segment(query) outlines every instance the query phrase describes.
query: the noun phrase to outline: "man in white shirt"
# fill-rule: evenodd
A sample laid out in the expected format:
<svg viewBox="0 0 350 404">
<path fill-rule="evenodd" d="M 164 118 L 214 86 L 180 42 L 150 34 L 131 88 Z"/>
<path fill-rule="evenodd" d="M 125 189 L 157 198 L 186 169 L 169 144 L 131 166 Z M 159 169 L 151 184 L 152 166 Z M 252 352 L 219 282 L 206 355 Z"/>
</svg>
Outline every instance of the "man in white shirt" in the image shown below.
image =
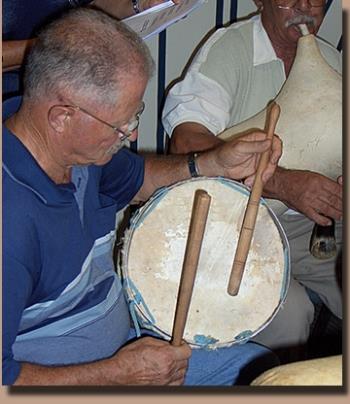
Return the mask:
<svg viewBox="0 0 350 404">
<path fill-rule="evenodd" d="M 190 67 L 185 78 L 171 89 L 164 106 L 163 123 L 166 132 L 171 136 L 170 153 L 185 153 L 204 150 L 219 144 L 222 140 L 216 136 L 224 130 L 254 115 L 265 108 L 267 102 L 276 96 L 288 76 L 296 54 L 297 42 L 301 35 L 298 24 L 306 23 L 311 34 L 316 34 L 324 17 L 325 0 L 254 0 L 261 13 L 253 18 L 216 31 L 203 46 Z M 314 308 L 307 294 L 305 287 L 317 293 L 326 305 L 338 318 L 342 317 L 341 293 L 336 277 L 334 259 L 318 260 L 308 252 L 308 243 L 314 223 L 329 225 L 329 218 L 336 219 L 336 238 L 340 245 L 342 238 L 342 193 L 341 176 L 335 180 L 315 172 L 278 167 L 274 176 L 264 188 L 264 196 L 281 200 L 290 208 L 294 210 L 293 214 L 277 215 L 286 232 L 291 248 L 291 259 L 292 279 L 286 303 L 271 324 L 257 336 L 255 340 L 275 349 L 302 345 L 307 341 L 314 316 Z M 338 51 L 318 37 L 317 42 L 324 57 L 335 70 L 341 72 L 341 58 Z M 342 139 L 334 139 L 340 146 Z M 308 157 L 316 160 L 317 155 Z"/>
</svg>

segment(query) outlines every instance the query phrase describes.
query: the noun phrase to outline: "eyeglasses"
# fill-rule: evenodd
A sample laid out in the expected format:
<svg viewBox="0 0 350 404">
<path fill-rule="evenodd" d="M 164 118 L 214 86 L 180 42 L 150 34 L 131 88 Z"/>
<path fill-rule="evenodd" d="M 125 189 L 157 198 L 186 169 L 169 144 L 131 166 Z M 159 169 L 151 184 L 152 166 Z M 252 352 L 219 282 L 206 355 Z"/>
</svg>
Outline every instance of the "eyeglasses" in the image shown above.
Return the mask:
<svg viewBox="0 0 350 404">
<path fill-rule="evenodd" d="M 297 4 L 299 0 L 274 0 L 275 4 L 280 8 L 292 8 Z M 308 3 L 313 7 L 321 7 L 325 5 L 325 0 L 308 0 Z"/>
<path fill-rule="evenodd" d="M 113 129 L 113 131 L 119 134 L 120 140 L 122 142 L 129 138 L 134 131 L 138 128 L 139 124 L 140 117 L 143 112 L 146 104 L 142 102 L 140 110 L 136 114 L 126 125 L 127 129 L 123 130 L 115 126 L 96 116 L 85 109 L 79 106 L 73 104 L 61 105 L 56 105 L 51 108 L 53 108 L 56 106 L 71 108 L 84 113 L 94 119 L 104 124 Z"/>
</svg>

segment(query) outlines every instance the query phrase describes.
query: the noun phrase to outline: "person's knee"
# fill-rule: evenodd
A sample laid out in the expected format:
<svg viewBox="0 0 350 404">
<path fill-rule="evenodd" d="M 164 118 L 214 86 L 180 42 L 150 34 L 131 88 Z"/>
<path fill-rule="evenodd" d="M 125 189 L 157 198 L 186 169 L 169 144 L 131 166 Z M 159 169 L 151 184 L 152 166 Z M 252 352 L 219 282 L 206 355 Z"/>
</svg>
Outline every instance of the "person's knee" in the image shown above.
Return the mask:
<svg viewBox="0 0 350 404">
<path fill-rule="evenodd" d="M 235 344 L 231 346 L 214 349 L 201 348 L 197 349 L 193 349 L 185 379 L 185 385 L 221 385 L 225 385 L 229 386 L 237 384 L 248 384 L 260 373 L 270 368 L 279 364 L 277 356 L 264 346 L 254 343 L 249 342 L 242 344 Z"/>
<path fill-rule="evenodd" d="M 280 365 L 280 362 L 278 356 L 270 350 L 264 350 L 252 360 L 248 362 L 240 369 L 239 374 L 236 381 L 235 380 L 235 385 L 248 385 L 257 377 L 261 374 L 270 369 Z M 250 346 L 254 346 L 251 343 Z M 255 344 L 257 347 L 259 345 Z"/>
<path fill-rule="evenodd" d="M 306 292 L 305 288 L 293 280 L 288 291 L 287 297 L 284 303 L 281 307 L 278 312 L 269 325 L 258 334 L 253 340 L 266 346 L 273 349 L 286 347 L 287 346 L 295 346 L 306 343 L 309 336 L 311 326 L 314 316 L 314 307 Z"/>
<path fill-rule="evenodd" d="M 291 322 L 290 326 L 294 327 L 303 326 L 309 327 L 313 321 L 315 312 L 314 305 L 311 300 L 305 288 L 299 284 L 297 286 L 293 283 L 293 287 L 290 289 L 289 300 L 286 306 L 287 311 L 286 316 L 290 318 Z"/>
</svg>

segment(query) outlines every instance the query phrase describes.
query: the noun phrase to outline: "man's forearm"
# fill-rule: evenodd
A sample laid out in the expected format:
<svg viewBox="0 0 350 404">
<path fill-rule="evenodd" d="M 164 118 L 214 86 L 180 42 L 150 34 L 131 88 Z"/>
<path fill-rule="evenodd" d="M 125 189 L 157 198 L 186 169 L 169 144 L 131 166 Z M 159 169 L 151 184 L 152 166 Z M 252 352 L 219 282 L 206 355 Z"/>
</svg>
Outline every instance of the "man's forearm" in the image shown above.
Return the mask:
<svg viewBox="0 0 350 404">
<path fill-rule="evenodd" d="M 190 178 L 190 173 L 186 161 L 186 156 L 182 155 L 163 156 L 163 157 L 152 155 L 145 155 L 145 165 L 144 182 L 140 190 L 131 203 L 139 203 L 148 200 L 151 195 L 159 188 L 170 185 L 180 180 Z"/>
<path fill-rule="evenodd" d="M 278 199 L 287 204 L 288 204 L 288 199 L 286 191 L 286 186 L 289 182 L 285 179 L 288 174 L 288 170 L 277 165 L 274 175 L 270 179 L 265 185 L 263 189 L 263 196 L 267 198 Z"/>
<path fill-rule="evenodd" d="M 266 139 L 266 134 L 260 131 L 254 131 L 226 142 L 222 142 L 216 147 L 199 154 L 191 165 L 191 170 L 187 155 L 154 156 L 148 156 L 145 160 L 144 182 L 140 190 L 133 200 L 133 203 L 144 201 L 148 199 L 156 189 L 176 183 L 176 182 L 188 179 L 193 175 L 193 166 L 195 166 L 198 176 L 222 176 L 237 180 L 242 179 L 253 179 L 258 163 L 258 156 L 263 152 L 267 150 L 272 150 L 267 166 L 263 173 L 263 181 L 266 182 L 274 172 L 282 151 L 281 141 L 276 137 L 271 140 Z"/>
<path fill-rule="evenodd" d="M 189 168 L 187 162 L 187 154 L 191 152 L 207 151 L 214 148 L 219 145 L 225 142 L 215 136 L 206 128 L 198 123 L 187 122 L 177 126 L 174 130 L 173 135 L 171 139 L 169 151 L 171 155 L 163 157 L 147 155 L 145 162 L 145 181 L 140 191 L 133 200 L 133 203 L 138 203 L 146 200 L 152 195 L 154 191 L 161 187 L 170 185 L 176 182 L 190 178 Z M 210 155 L 205 156 L 206 164 L 201 168 L 200 175 L 210 175 L 213 170 L 219 170 Z M 201 164 L 198 158 L 197 165 Z"/>
<path fill-rule="evenodd" d="M 168 342 L 157 338 L 144 337 L 122 347 L 115 355 L 108 358 L 85 364 L 64 366 L 44 366 L 22 363 L 21 372 L 14 385 L 39 385 L 43 386 L 92 385 L 100 386 L 117 385 L 182 385 L 185 372 L 191 352 L 190 347 L 185 343 L 175 347 Z"/>
<path fill-rule="evenodd" d="M 22 65 L 25 55 L 35 42 L 35 38 L 22 40 L 8 41 L 2 41 L 2 67 L 3 71 L 11 70 Z M 135 11 L 131 0 L 94 0 L 88 5 L 97 8 L 120 20 L 135 14 Z M 141 11 L 153 5 L 153 2 L 147 0 L 141 0 L 139 3 Z M 159 2 L 154 2 L 156 4 Z"/>
<path fill-rule="evenodd" d="M 133 203 L 137 203 L 145 201 L 159 188 L 171 185 L 179 181 L 190 179 L 191 177 L 188 164 L 188 156 L 183 154 L 181 155 L 173 155 L 160 157 L 156 155 L 147 155 L 145 161 L 145 167 L 144 182 L 139 192 L 133 200 Z M 200 155 L 197 159 L 197 167 L 199 175 L 204 176 L 219 175 L 223 175 L 223 172 L 215 157 L 215 153 L 211 152 Z"/>
<path fill-rule="evenodd" d="M 23 64 L 24 58 L 30 49 L 34 44 L 36 40 L 34 37 L 29 39 L 8 41 L 2 41 L 2 67 L 3 71 L 8 71 L 17 68 Z M 90 5 L 100 9 L 118 19 L 122 19 L 135 14 L 131 0 L 95 0 L 90 3 Z"/>
<path fill-rule="evenodd" d="M 2 43 L 2 65 L 3 71 L 10 70 L 19 66 L 22 64 L 25 56 L 35 42 L 35 39 L 26 39 L 28 40 L 4 41 Z"/>
<path fill-rule="evenodd" d="M 170 154 L 185 154 L 191 152 L 195 152 L 207 150 L 217 146 L 224 141 L 218 138 L 206 128 L 202 125 L 197 123 L 191 122 L 187 122 L 177 126 L 174 130 L 172 136 L 170 140 L 169 149 Z"/>
<path fill-rule="evenodd" d="M 100 9 L 104 11 L 110 15 L 118 19 L 122 19 L 126 18 L 135 14 L 135 9 L 134 11 L 132 0 L 94 0 L 91 5 Z M 143 11 L 155 5 L 162 3 L 162 0 L 157 1 L 155 0 L 139 0 L 138 5 L 139 11 Z M 178 1 L 175 2 L 178 3 Z"/>
<path fill-rule="evenodd" d="M 130 16 L 135 14 L 132 4 L 132 0 L 95 0 L 89 4 L 93 6 L 104 11 L 110 15 L 118 19 L 123 19 Z"/>
<path fill-rule="evenodd" d="M 115 366 L 109 370 L 108 359 L 91 363 L 78 365 L 60 366 L 43 366 L 26 363 L 22 363 L 20 375 L 15 382 L 14 385 L 21 386 L 34 386 L 83 385 L 117 385 L 115 374 L 117 370 Z M 109 374 L 113 375 L 113 381 L 109 376 Z"/>
</svg>

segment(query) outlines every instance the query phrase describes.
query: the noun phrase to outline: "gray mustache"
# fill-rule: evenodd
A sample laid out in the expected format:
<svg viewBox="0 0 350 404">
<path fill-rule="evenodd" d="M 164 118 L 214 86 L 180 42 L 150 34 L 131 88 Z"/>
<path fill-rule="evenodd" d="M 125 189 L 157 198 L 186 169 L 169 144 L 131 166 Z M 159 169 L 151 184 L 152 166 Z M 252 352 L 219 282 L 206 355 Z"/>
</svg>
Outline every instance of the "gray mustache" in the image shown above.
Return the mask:
<svg viewBox="0 0 350 404">
<path fill-rule="evenodd" d="M 315 26 L 316 22 L 315 18 L 307 15 L 298 15 L 288 20 L 285 25 L 287 28 L 292 25 L 296 25 L 306 23 L 310 23 Z"/>
</svg>

